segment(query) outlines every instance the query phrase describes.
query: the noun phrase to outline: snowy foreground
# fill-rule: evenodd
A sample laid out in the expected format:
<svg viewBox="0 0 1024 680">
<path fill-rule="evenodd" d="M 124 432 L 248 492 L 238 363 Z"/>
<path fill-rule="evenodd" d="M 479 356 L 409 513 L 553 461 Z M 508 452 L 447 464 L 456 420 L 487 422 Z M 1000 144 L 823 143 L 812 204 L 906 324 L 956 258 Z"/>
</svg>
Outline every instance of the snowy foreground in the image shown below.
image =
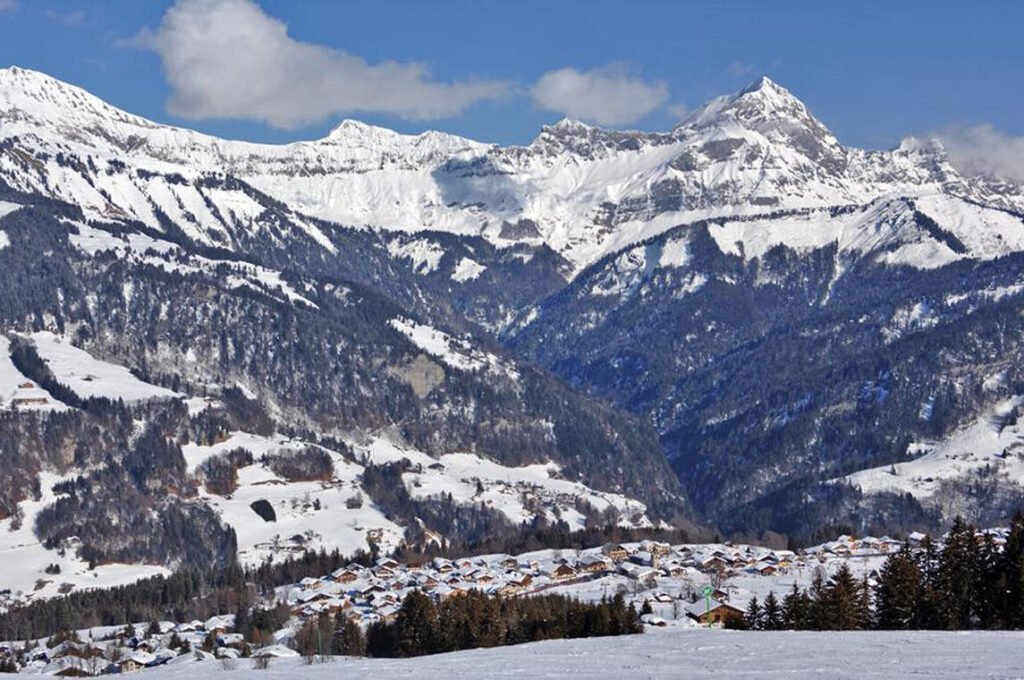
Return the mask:
<svg viewBox="0 0 1024 680">
<path fill-rule="evenodd" d="M 238 660 L 224 677 L 285 678 L 486 678 L 554 678 L 577 677 L 647 678 L 763 678 L 767 677 L 822 678 L 898 678 L 911 676 L 933 678 L 1024 678 L 1024 632 L 859 632 L 837 633 L 803 632 L 752 632 L 676 629 L 624 637 L 549 641 L 509 647 L 468 651 L 410 659 L 340 659 L 307 667 L 300 658 L 275 659 L 268 670 L 254 670 L 249 660 Z M 218 676 L 223 670 L 220 661 L 194 662 L 184 656 L 180 662 L 143 672 L 146 679 Z"/>
</svg>

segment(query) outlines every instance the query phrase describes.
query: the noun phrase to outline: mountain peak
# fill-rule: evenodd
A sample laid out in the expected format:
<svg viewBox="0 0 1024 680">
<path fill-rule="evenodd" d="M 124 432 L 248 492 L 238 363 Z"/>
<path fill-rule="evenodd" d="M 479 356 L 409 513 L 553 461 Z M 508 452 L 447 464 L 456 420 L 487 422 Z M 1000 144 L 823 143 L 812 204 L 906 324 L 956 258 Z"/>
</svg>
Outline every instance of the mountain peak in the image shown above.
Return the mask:
<svg viewBox="0 0 1024 680">
<path fill-rule="evenodd" d="M 768 77 L 764 75 L 762 75 L 738 92 L 737 96 L 766 90 L 770 91 L 773 90 L 785 92 L 786 90 Z"/>
</svg>

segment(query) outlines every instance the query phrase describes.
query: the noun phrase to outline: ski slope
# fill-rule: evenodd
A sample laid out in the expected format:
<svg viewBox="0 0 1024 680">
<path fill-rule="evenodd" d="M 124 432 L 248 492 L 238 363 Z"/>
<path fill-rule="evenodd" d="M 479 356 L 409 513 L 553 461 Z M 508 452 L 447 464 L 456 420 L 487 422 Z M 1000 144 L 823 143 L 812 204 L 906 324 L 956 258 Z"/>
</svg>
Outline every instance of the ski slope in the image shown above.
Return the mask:
<svg viewBox="0 0 1024 680">
<path fill-rule="evenodd" d="M 910 677 L 931 678 L 1024 678 L 1024 632 L 852 632 L 830 633 L 804 632 L 747 632 L 699 629 L 655 631 L 633 636 L 550 641 L 406 659 L 339 658 L 325 664 L 304 665 L 302 658 L 273 659 L 269 669 L 254 671 L 249 660 L 238 660 L 230 678 L 345 678 L 349 679 L 412 678 L 424 680 L 527 678 L 561 680 L 568 678 L 715 678 L 808 678 L 885 680 Z M 224 666 L 215 660 L 196 662 L 188 654 L 159 669 L 143 671 L 147 680 L 218 676 Z"/>
</svg>

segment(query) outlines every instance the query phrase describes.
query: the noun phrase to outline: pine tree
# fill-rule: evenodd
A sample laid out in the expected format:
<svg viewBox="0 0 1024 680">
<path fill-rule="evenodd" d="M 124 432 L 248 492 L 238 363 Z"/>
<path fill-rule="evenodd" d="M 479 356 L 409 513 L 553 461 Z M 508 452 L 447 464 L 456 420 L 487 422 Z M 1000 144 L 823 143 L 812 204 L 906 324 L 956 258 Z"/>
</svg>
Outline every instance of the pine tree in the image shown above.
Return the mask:
<svg viewBox="0 0 1024 680">
<path fill-rule="evenodd" d="M 913 629 L 939 629 L 944 627 L 941 603 L 942 596 L 939 575 L 939 557 L 938 552 L 930 536 L 926 536 L 921 545 L 922 550 L 918 558 L 918 564 L 921 577 L 921 584 L 917 599 L 917 605 Z"/>
<path fill-rule="evenodd" d="M 997 606 L 1001 628 L 1024 628 L 1024 511 L 1018 509 L 1013 516 L 1010 525 L 1010 530 L 1001 554 L 997 561 L 997 574 L 994 588 L 998 594 Z"/>
<path fill-rule="evenodd" d="M 783 627 L 787 629 L 798 630 L 805 630 L 809 627 L 809 623 L 808 619 L 810 606 L 809 599 L 806 593 L 798 588 L 795 582 L 792 589 L 783 599 L 782 612 L 782 617 Z"/>
<path fill-rule="evenodd" d="M 744 621 L 748 629 L 753 630 L 761 630 L 763 623 L 762 610 L 755 595 L 750 601 L 744 617 Z"/>
<path fill-rule="evenodd" d="M 863 616 L 860 610 L 861 603 L 860 584 L 854 577 L 847 564 L 843 562 L 832 577 L 825 591 L 825 606 L 830 613 L 829 629 L 842 630 L 855 630 L 861 628 Z"/>
<path fill-rule="evenodd" d="M 819 568 L 815 573 L 808 596 L 807 627 L 813 630 L 829 630 L 833 628 L 833 614 L 829 599 L 829 593 L 825 583 L 822 570 Z"/>
<path fill-rule="evenodd" d="M 431 653 L 435 651 L 436 643 L 436 633 L 438 629 L 438 616 L 436 608 L 432 600 L 426 595 L 419 591 L 412 591 L 406 596 L 398 615 L 398 655 L 410 657 Z"/>
<path fill-rule="evenodd" d="M 900 551 L 887 559 L 880 573 L 876 593 L 876 614 L 877 626 L 882 629 L 891 630 L 899 629 L 904 630 L 914 627 L 921 588 L 921 573 L 908 547 L 904 546 Z"/>
<path fill-rule="evenodd" d="M 975 589 L 979 569 L 978 560 L 978 547 L 974 529 L 959 516 L 955 519 L 940 555 L 938 573 L 941 617 L 945 627 L 952 630 L 971 628 L 975 606 Z"/>
<path fill-rule="evenodd" d="M 762 613 L 762 629 L 770 631 L 778 630 L 782 629 L 783 622 L 782 619 L 782 610 L 776 597 L 774 592 L 769 592 L 764 602 Z"/>
</svg>

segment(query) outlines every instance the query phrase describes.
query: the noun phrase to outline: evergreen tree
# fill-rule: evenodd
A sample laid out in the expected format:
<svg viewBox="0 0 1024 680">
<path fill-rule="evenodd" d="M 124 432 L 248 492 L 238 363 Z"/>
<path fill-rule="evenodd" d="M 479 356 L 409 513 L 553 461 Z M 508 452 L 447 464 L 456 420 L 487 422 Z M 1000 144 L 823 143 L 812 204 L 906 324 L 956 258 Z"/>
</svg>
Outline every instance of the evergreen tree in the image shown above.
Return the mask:
<svg viewBox="0 0 1024 680">
<path fill-rule="evenodd" d="M 412 591 L 406 597 L 397 618 L 398 638 L 398 656 L 417 656 L 430 653 L 436 648 L 436 636 L 439 626 L 437 610 L 432 600 L 426 595 L 419 591 Z"/>
<path fill-rule="evenodd" d="M 930 536 L 926 536 L 921 546 L 922 550 L 918 558 L 918 564 L 921 577 L 914 623 L 912 627 L 916 629 L 939 629 L 944 627 L 941 603 L 942 595 L 939 574 L 939 557 L 937 549 Z"/>
<path fill-rule="evenodd" d="M 781 630 L 783 626 L 783 622 L 782 609 L 773 591 L 769 593 L 765 599 L 762 611 L 762 629 L 770 631 Z"/>
<path fill-rule="evenodd" d="M 946 538 L 945 544 L 939 558 L 938 581 L 939 586 L 941 619 L 945 627 L 952 630 L 966 629 L 971 627 L 974 616 L 977 575 L 979 570 L 978 549 L 974 528 L 958 516 Z"/>
<path fill-rule="evenodd" d="M 809 628 L 810 602 L 806 592 L 799 589 L 794 582 L 792 590 L 783 598 L 782 613 L 782 624 L 784 628 L 795 630 L 805 630 Z"/>
<path fill-rule="evenodd" d="M 997 606 L 1001 626 L 1005 628 L 1024 628 L 1024 511 L 1018 509 L 1013 516 L 1007 538 L 997 562 L 997 572 L 995 589 L 998 595 Z"/>
<path fill-rule="evenodd" d="M 914 627 L 917 616 L 921 586 L 921 573 L 907 545 L 900 551 L 887 559 L 880 573 L 876 591 L 876 621 L 879 628 L 889 630 L 900 629 L 905 630 Z"/>
<path fill-rule="evenodd" d="M 862 586 L 854 577 L 848 566 L 844 561 L 830 580 L 822 595 L 823 599 L 818 605 L 820 610 L 828 612 L 827 625 L 821 629 L 830 630 L 855 630 L 861 628 L 864 616 L 860 609 L 862 602 L 860 590 Z"/>
<path fill-rule="evenodd" d="M 747 629 L 752 630 L 761 630 L 763 623 L 763 612 L 756 596 L 754 596 L 750 601 L 744 616 L 744 621 Z"/>
</svg>

